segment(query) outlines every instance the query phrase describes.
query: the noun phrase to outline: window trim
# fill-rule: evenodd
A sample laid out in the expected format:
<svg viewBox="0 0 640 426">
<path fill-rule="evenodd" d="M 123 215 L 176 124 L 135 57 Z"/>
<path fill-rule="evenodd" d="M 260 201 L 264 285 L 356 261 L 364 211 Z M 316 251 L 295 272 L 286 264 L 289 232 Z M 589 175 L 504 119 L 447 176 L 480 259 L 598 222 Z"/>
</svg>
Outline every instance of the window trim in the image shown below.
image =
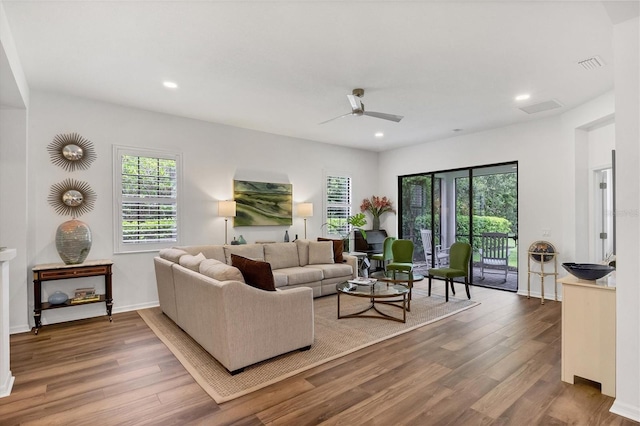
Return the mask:
<svg viewBox="0 0 640 426">
<path fill-rule="evenodd" d="M 113 148 L 113 199 L 113 250 L 114 254 L 138 253 L 143 252 L 153 252 L 165 248 L 177 245 L 180 245 L 182 222 L 181 217 L 182 205 L 181 201 L 182 197 L 182 153 L 170 151 L 114 145 Z M 122 206 L 123 202 L 122 197 L 122 155 L 168 159 L 176 161 L 176 226 L 177 232 L 176 241 L 160 243 L 153 243 L 145 242 L 124 244 L 122 241 Z"/>
<path fill-rule="evenodd" d="M 327 182 L 329 177 L 348 178 L 349 180 L 349 197 L 350 203 L 346 206 L 349 208 L 347 217 L 353 215 L 353 178 L 351 174 L 340 172 L 325 171 L 323 178 L 323 236 L 328 237 L 333 236 L 342 238 L 343 236 L 337 233 L 332 233 L 327 225 L 328 223 L 328 209 L 330 205 L 328 201 L 328 193 Z M 351 236 L 351 225 L 348 225 L 348 236 Z"/>
</svg>

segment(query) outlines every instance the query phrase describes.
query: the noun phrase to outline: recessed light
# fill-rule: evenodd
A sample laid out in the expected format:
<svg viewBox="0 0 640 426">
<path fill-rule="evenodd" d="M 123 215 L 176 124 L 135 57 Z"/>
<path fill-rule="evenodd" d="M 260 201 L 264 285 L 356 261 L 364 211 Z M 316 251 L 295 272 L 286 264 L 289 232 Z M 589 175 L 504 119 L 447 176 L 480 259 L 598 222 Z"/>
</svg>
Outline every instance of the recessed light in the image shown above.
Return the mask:
<svg viewBox="0 0 640 426">
<path fill-rule="evenodd" d="M 530 94 L 522 94 L 515 97 L 516 102 L 517 101 L 521 101 L 526 100 L 530 98 Z"/>
<path fill-rule="evenodd" d="M 164 87 L 172 89 L 176 89 L 178 87 L 177 83 L 170 81 L 164 81 L 163 84 Z"/>
<path fill-rule="evenodd" d="M 375 135 L 376 138 L 382 138 L 384 135 L 384 133 L 382 132 L 376 132 Z"/>
</svg>

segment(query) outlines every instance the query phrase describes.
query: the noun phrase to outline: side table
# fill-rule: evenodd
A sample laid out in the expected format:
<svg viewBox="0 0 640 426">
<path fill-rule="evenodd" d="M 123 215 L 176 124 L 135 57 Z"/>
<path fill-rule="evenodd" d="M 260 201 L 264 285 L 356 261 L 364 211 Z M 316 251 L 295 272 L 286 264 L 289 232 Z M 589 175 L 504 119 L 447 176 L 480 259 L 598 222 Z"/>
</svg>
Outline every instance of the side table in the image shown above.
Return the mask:
<svg viewBox="0 0 640 426">
<path fill-rule="evenodd" d="M 105 294 L 101 294 L 99 300 L 83 303 L 81 304 L 98 303 L 104 302 L 106 306 L 106 310 L 110 323 L 112 320 L 112 308 L 113 304 L 112 293 L 112 268 L 113 262 L 110 260 L 96 260 L 94 261 L 88 261 L 81 264 L 69 265 L 62 263 L 35 265 L 32 270 L 34 277 L 34 313 L 35 327 L 34 332 L 37 336 L 39 330 L 42 326 L 41 319 L 41 312 L 44 310 L 76 306 L 68 301 L 61 304 L 51 304 L 47 302 L 42 302 L 42 283 L 48 281 L 63 279 L 69 279 L 98 276 L 105 276 Z"/>
</svg>

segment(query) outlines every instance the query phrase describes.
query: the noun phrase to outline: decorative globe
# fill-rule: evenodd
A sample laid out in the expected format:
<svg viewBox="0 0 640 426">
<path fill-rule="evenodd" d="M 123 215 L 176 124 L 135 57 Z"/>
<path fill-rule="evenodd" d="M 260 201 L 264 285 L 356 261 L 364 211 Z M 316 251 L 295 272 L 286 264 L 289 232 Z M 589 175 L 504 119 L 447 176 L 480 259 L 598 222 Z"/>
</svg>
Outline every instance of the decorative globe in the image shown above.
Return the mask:
<svg viewBox="0 0 640 426">
<path fill-rule="evenodd" d="M 57 228 L 56 235 L 56 248 L 59 255 L 65 264 L 79 264 L 84 262 L 88 255 L 92 244 L 92 237 L 90 228 L 87 224 L 76 219 L 72 219 L 63 223 Z"/>
</svg>

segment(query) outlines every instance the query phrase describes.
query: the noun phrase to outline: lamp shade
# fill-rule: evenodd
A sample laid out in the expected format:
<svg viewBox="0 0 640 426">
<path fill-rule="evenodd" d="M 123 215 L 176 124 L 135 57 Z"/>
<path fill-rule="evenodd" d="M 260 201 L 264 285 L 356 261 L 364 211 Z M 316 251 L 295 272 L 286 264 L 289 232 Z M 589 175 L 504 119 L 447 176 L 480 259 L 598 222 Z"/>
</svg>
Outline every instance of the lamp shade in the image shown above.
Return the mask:
<svg viewBox="0 0 640 426">
<path fill-rule="evenodd" d="M 219 216 L 226 217 L 235 217 L 236 215 L 236 202 L 234 201 L 219 201 L 218 206 L 218 210 Z"/>
<path fill-rule="evenodd" d="M 313 204 L 311 203 L 301 203 L 297 205 L 298 216 L 303 217 L 312 217 L 313 215 Z"/>
</svg>

